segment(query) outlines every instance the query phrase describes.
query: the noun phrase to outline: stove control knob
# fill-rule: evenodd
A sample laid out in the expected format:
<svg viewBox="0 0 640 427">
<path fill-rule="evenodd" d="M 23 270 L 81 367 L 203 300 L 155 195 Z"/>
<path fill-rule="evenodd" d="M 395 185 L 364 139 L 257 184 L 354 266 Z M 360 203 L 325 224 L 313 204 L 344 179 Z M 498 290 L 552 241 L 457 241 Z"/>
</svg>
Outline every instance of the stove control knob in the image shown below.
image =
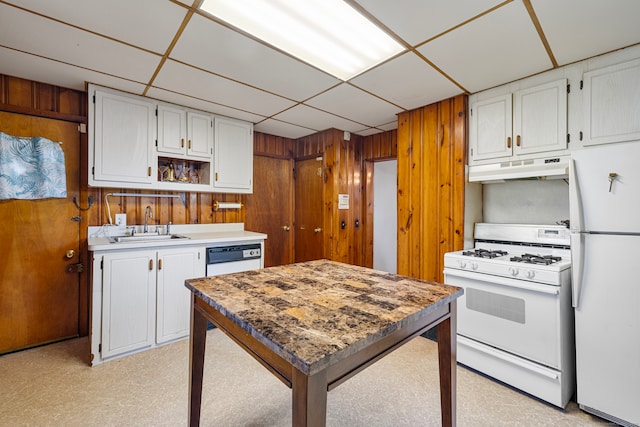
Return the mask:
<svg viewBox="0 0 640 427">
<path fill-rule="evenodd" d="M 476 263 L 472 263 L 471 267 L 472 267 L 473 270 L 477 270 L 478 268 L 478 264 Z"/>
<path fill-rule="evenodd" d="M 516 268 L 511 267 L 509 268 L 509 272 L 513 277 L 518 276 L 519 272 L 520 271 Z"/>
<path fill-rule="evenodd" d="M 527 270 L 526 277 L 529 279 L 533 279 L 535 276 L 535 272 L 530 270 L 528 272 Z"/>
<path fill-rule="evenodd" d="M 466 267 L 466 261 L 459 261 L 459 266 L 461 269 L 465 269 Z"/>
</svg>

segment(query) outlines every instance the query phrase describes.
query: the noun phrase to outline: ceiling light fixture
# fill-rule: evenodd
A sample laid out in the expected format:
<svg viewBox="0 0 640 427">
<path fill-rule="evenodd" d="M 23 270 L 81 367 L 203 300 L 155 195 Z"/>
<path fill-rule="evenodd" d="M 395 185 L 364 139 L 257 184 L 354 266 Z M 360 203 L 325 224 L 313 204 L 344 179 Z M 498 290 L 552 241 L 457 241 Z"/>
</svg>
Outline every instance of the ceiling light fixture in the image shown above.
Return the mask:
<svg viewBox="0 0 640 427">
<path fill-rule="evenodd" d="M 402 51 L 404 47 L 342 0 L 204 0 L 200 9 L 277 48 L 340 79 L 346 81 Z"/>
</svg>

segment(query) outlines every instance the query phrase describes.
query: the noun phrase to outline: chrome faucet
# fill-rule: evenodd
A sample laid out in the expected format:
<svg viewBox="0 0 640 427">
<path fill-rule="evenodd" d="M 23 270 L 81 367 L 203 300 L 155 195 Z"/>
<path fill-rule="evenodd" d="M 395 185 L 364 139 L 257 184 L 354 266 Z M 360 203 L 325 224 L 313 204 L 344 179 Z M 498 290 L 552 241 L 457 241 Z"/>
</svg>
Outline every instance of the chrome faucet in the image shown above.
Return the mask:
<svg viewBox="0 0 640 427">
<path fill-rule="evenodd" d="M 147 206 L 145 210 L 144 224 L 143 229 L 143 233 L 147 233 L 148 231 L 148 220 L 149 218 L 153 218 L 151 206 Z"/>
</svg>

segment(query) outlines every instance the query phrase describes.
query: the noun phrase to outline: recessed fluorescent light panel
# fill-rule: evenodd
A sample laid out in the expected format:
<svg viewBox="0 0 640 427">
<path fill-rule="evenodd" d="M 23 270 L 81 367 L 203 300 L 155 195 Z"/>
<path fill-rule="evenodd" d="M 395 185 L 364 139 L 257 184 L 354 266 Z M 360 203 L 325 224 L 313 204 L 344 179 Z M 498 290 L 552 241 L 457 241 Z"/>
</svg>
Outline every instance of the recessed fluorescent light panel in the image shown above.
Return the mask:
<svg viewBox="0 0 640 427">
<path fill-rule="evenodd" d="M 336 77 L 345 81 L 355 76 L 402 51 L 404 47 L 342 0 L 204 0 L 200 9 L 259 39 Z"/>
</svg>

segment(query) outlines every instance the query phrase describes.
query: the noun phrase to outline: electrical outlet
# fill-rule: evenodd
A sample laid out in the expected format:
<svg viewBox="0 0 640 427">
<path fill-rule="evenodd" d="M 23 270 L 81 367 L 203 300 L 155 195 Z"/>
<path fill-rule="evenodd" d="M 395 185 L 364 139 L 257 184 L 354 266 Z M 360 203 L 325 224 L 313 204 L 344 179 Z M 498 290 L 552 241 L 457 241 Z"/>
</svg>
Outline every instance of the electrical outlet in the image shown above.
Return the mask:
<svg viewBox="0 0 640 427">
<path fill-rule="evenodd" d="M 116 214 L 115 217 L 116 218 L 115 221 L 117 226 L 120 226 L 125 227 L 126 225 L 126 214 Z"/>
</svg>

